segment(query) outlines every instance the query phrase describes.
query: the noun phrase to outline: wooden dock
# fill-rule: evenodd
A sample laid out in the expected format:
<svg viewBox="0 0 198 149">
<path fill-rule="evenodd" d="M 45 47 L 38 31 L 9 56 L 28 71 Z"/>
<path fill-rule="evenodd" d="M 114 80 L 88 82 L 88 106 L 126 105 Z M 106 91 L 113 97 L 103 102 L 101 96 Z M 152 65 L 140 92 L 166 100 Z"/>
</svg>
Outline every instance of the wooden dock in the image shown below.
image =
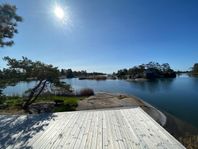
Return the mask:
<svg viewBox="0 0 198 149">
<path fill-rule="evenodd" d="M 70 112 L 66 112 L 50 114 L 33 115 L 25 116 L 0 116 L 0 149 L 9 148 L 23 148 L 48 149 L 52 148 L 56 149 L 60 148 L 67 149 L 127 149 L 148 148 L 153 149 L 157 148 L 164 149 L 181 149 L 186 147 L 181 144 L 172 136 L 140 108 L 135 106 L 134 108 L 101 110 L 93 110 Z"/>
</svg>

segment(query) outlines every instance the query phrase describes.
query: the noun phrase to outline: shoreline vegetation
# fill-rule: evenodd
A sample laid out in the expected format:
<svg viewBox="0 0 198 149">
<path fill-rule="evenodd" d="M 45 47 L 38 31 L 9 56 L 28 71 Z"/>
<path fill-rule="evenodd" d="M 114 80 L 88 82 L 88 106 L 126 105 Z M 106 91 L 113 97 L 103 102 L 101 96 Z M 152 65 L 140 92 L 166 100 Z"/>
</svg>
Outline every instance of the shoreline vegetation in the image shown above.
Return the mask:
<svg viewBox="0 0 198 149">
<path fill-rule="evenodd" d="M 26 111 L 23 107 L 25 100 L 29 97 L 24 94 L 23 96 L 0 96 L 0 114 L 36 114 L 48 112 L 55 112 L 72 111 L 76 110 L 77 105 L 78 107 L 78 102 L 86 97 L 94 95 L 94 91 L 93 90 L 88 88 L 85 88 L 75 93 L 73 92 L 63 92 L 58 90 L 57 92 L 49 92 L 48 90 L 44 90 L 37 99 L 33 103 L 29 105 L 29 111 Z"/>
<path fill-rule="evenodd" d="M 103 75 L 104 76 L 100 75 L 97 75 L 95 76 L 81 77 L 77 78 L 80 80 L 107 80 L 107 77 Z"/>
</svg>

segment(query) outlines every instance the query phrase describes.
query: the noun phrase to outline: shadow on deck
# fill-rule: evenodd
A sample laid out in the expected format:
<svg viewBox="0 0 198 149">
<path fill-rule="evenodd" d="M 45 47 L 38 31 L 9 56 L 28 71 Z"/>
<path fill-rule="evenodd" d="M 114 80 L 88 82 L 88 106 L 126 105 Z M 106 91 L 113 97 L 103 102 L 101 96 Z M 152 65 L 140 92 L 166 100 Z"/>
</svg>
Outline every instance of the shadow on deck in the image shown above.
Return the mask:
<svg viewBox="0 0 198 149">
<path fill-rule="evenodd" d="M 28 142 L 29 138 L 30 139 L 36 134 L 42 131 L 44 131 L 44 127 L 48 126 L 51 121 L 55 120 L 56 115 L 49 113 L 48 114 L 44 113 L 46 114 L 34 115 L 15 116 L 11 116 L 5 115 L 0 116 L 0 148 L 5 148 L 13 146 L 14 149 L 15 147 L 16 142 L 21 145 L 17 146 L 17 148 L 24 148 L 28 149 L 32 148 L 31 146 L 27 146 Z"/>
</svg>

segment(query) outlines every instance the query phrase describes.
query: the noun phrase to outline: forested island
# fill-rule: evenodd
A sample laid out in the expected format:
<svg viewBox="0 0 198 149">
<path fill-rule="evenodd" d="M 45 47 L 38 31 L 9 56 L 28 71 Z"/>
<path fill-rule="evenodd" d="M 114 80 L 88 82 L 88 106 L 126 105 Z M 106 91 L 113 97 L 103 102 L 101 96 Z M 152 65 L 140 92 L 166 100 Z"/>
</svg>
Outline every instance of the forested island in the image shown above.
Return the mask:
<svg viewBox="0 0 198 149">
<path fill-rule="evenodd" d="M 137 79 L 141 78 L 148 79 L 165 78 L 175 78 L 176 76 L 176 72 L 172 69 L 168 63 L 160 64 L 156 62 L 150 62 L 147 64 L 143 64 L 127 69 L 118 70 L 117 73 L 113 73 L 120 79 Z"/>
</svg>

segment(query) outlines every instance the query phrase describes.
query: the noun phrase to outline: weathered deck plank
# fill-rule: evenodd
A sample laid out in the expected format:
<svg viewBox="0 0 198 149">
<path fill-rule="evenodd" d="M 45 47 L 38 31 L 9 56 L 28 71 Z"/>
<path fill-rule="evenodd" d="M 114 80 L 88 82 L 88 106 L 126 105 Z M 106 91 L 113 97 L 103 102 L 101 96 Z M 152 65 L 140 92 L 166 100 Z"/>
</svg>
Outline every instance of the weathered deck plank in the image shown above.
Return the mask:
<svg viewBox="0 0 198 149">
<path fill-rule="evenodd" d="M 0 116 L 0 148 L 4 149 L 5 148 L 53 148 L 59 149 L 60 148 L 76 149 L 80 148 L 85 149 L 91 149 L 95 148 L 100 149 L 108 149 L 153 148 L 185 148 L 179 142 L 164 129 L 139 107 L 134 108 L 122 109 L 96 110 L 92 110 L 71 112 L 55 113 L 51 115 L 47 115 L 17 116 Z"/>
</svg>

